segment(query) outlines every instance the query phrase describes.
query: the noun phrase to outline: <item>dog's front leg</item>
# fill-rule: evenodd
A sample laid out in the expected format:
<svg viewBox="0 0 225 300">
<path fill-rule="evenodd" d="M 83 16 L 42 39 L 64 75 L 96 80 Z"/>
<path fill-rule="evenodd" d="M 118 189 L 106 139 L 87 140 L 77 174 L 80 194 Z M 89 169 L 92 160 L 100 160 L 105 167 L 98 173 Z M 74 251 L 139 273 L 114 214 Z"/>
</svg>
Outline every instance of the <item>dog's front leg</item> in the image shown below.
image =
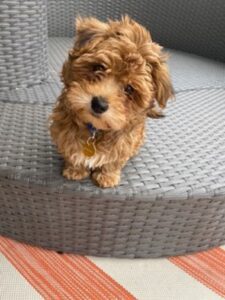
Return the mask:
<svg viewBox="0 0 225 300">
<path fill-rule="evenodd" d="M 121 170 L 124 165 L 124 163 L 120 162 L 122 163 L 116 162 L 118 163 L 111 163 L 103 165 L 102 167 L 94 170 L 92 174 L 92 179 L 96 185 L 100 186 L 98 187 L 106 188 L 113 187 L 119 184 L 121 175 Z"/>
<path fill-rule="evenodd" d="M 74 165 L 69 163 L 65 163 L 65 165 L 63 171 L 63 176 L 70 180 L 80 180 L 85 178 L 89 176 L 90 172 L 87 168 L 82 165 Z"/>
</svg>

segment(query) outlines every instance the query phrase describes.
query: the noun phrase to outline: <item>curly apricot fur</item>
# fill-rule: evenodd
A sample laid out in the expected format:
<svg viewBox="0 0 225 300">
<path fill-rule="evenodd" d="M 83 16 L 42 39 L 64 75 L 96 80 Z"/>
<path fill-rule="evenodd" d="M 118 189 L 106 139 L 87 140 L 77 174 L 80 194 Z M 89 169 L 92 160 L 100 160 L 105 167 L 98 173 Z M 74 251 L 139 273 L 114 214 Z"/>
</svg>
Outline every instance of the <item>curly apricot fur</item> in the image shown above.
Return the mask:
<svg viewBox="0 0 225 300">
<path fill-rule="evenodd" d="M 64 86 L 51 116 L 50 132 L 53 140 L 66 162 L 63 174 L 69 179 L 78 180 L 87 176 L 91 170 L 93 181 L 100 187 L 112 187 L 119 184 L 121 170 L 128 160 L 137 153 L 144 140 L 145 122 L 147 115 L 156 117 L 158 111 L 155 107 L 156 101 L 158 107 L 164 108 L 168 99 L 173 93 L 166 62 L 167 58 L 160 46 L 152 41 L 150 34 L 145 28 L 125 15 L 121 20 L 105 23 L 93 18 L 78 18 L 76 24 L 76 39 L 73 47 L 69 52 L 68 57 L 63 66 L 62 73 L 62 79 Z M 95 141 L 96 153 L 91 157 L 86 157 L 83 152 L 83 148 L 90 135 L 86 123 L 90 123 L 100 131 Z M 107 100 L 110 109 L 96 117 L 91 108 L 91 101 L 94 96 L 100 96 Z"/>
</svg>

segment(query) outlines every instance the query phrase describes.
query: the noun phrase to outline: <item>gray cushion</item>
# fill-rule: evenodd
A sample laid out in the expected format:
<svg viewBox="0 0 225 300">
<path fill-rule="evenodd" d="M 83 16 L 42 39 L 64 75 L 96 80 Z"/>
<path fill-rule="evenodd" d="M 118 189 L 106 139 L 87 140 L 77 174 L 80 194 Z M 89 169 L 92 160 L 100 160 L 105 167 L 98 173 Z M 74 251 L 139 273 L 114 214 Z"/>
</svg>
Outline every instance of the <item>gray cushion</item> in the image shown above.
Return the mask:
<svg viewBox="0 0 225 300">
<path fill-rule="evenodd" d="M 101 189 L 94 186 L 90 179 L 74 182 L 64 179 L 61 174 L 63 162 L 50 140 L 47 125 L 47 118 L 51 110 L 51 105 L 0 102 L 0 233 L 19 240 L 61 251 L 69 251 L 90 255 L 129 257 L 156 257 L 198 251 L 223 244 L 225 240 L 225 121 L 225 89 L 217 89 L 181 92 L 177 94 L 177 99 L 169 104 L 166 118 L 158 120 L 148 120 L 146 141 L 139 154 L 129 162 L 123 171 L 121 185 L 112 189 Z"/>
<path fill-rule="evenodd" d="M 72 40 L 67 38 L 53 38 L 49 40 L 50 66 L 51 77 L 46 83 L 25 89 L 20 89 L 8 92 L 0 96 L 0 233 L 16 239 L 57 250 L 93 255 L 129 257 L 154 257 L 179 254 L 206 249 L 213 246 L 222 245 L 225 241 L 225 120 L 225 93 L 223 64 L 180 52 L 171 51 L 170 67 L 176 91 L 176 100 L 169 102 L 165 119 L 156 120 L 148 119 L 146 140 L 138 155 L 128 162 L 122 173 L 121 185 L 111 189 L 101 189 L 93 185 L 90 179 L 75 182 L 66 180 L 61 174 L 63 161 L 50 139 L 47 120 L 61 87 L 58 74 Z"/>
<path fill-rule="evenodd" d="M 225 1 L 221 0 L 186 0 L 182 1 L 178 0 L 172 0 L 168 1 L 162 0 L 143 0 L 139 1 L 135 0 L 124 1 L 118 0 L 91 0 L 48 0 L 48 12 L 49 36 L 73 36 L 74 24 L 75 15 L 91 16 L 95 16 L 103 20 L 110 18 L 120 18 L 121 14 L 128 14 L 150 29 L 154 39 L 163 44 L 165 47 L 172 48 L 194 53 L 219 60 L 225 61 L 225 20 L 224 16 L 225 12 Z"/>
<path fill-rule="evenodd" d="M 168 61 L 172 78 L 175 91 L 177 92 L 187 90 L 196 89 L 221 87 L 225 87 L 225 63 L 219 62 L 195 55 L 180 51 L 172 50 L 170 49 L 168 50 L 170 57 L 169 61 Z M 59 79 L 58 75 L 61 70 L 63 61 L 66 59 L 68 51 L 73 45 L 73 38 L 49 38 L 49 56 L 50 68 L 52 76 L 56 79 Z"/>
<path fill-rule="evenodd" d="M 112 199 L 119 194 L 125 198 L 129 195 L 136 198 L 141 198 L 143 194 L 148 195 L 151 199 L 155 197 L 163 197 L 172 193 L 184 195 L 188 198 L 199 193 L 212 195 L 225 188 L 225 122 L 224 118 L 225 108 L 225 89 L 211 89 L 213 90 L 190 91 L 178 93 L 175 100 L 169 103 L 166 119 L 148 120 L 146 141 L 139 154 L 128 163 L 123 172 L 121 184 L 113 189 L 96 189 L 89 179 L 83 181 L 73 182 L 64 179 L 61 175 L 62 161 L 51 142 L 47 128 L 47 118 L 51 110 L 51 105 L 16 104 L 0 103 L 0 117 L 2 124 L 0 134 L 0 163 L 1 175 L 19 180 L 53 186 L 57 190 L 68 190 L 86 193 L 91 197 L 97 195 L 104 198 L 108 194 Z"/>
<path fill-rule="evenodd" d="M 225 87 L 225 63 L 218 62 L 196 55 L 174 50 L 169 50 L 170 56 L 168 63 L 170 68 L 173 84 L 176 92 L 188 90 L 199 89 L 205 89 Z"/>
<path fill-rule="evenodd" d="M 172 50 L 168 50 L 170 57 L 169 61 L 168 61 L 174 88 L 176 92 L 195 89 L 205 89 L 225 87 L 225 64 L 221 62 L 217 62 L 209 59 L 179 51 Z M 0 99 L 5 101 L 22 102 L 27 102 L 54 103 L 59 94 L 62 87 L 60 80 L 60 73 L 63 63 L 67 56 L 68 51 L 73 43 L 73 39 L 66 37 L 56 37 L 54 38 L 49 38 L 48 43 L 50 76 L 46 83 L 27 88 L 22 88 L 10 91 L 4 93 L 0 93 Z"/>
</svg>

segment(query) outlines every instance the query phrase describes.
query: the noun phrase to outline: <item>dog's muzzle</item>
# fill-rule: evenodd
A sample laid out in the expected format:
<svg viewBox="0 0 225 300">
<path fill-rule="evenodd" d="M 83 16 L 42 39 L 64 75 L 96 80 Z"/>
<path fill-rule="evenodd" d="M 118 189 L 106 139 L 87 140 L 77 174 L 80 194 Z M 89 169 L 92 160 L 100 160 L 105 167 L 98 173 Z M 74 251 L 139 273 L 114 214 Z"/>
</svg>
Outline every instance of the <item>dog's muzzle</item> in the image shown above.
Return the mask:
<svg viewBox="0 0 225 300">
<path fill-rule="evenodd" d="M 91 107 L 94 113 L 99 114 L 101 114 L 107 111 L 109 106 L 106 99 L 100 96 L 94 96 L 92 99 L 91 103 Z"/>
</svg>

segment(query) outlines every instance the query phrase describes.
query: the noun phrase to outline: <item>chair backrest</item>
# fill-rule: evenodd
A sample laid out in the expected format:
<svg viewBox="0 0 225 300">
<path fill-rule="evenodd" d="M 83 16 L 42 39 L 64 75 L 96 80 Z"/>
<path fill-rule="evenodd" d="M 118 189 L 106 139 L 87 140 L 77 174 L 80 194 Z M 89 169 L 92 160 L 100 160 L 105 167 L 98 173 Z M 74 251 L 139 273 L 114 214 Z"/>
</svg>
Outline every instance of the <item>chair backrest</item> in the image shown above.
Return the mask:
<svg viewBox="0 0 225 300">
<path fill-rule="evenodd" d="M 30 1 L 16 0 L 0 0 L 0 94 L 10 89 L 25 87 L 40 83 L 48 77 L 47 35 L 47 9 L 46 0 L 34 0 Z"/>
<path fill-rule="evenodd" d="M 225 0 L 126 0 L 48 0 L 48 12 L 49 36 L 73 36 L 74 32 L 74 20 L 76 15 L 89 16 L 95 16 L 103 20 L 110 18 L 118 18 L 123 14 L 128 14 L 150 29 L 154 40 L 166 47 L 182 50 L 223 61 L 225 61 Z"/>
</svg>

